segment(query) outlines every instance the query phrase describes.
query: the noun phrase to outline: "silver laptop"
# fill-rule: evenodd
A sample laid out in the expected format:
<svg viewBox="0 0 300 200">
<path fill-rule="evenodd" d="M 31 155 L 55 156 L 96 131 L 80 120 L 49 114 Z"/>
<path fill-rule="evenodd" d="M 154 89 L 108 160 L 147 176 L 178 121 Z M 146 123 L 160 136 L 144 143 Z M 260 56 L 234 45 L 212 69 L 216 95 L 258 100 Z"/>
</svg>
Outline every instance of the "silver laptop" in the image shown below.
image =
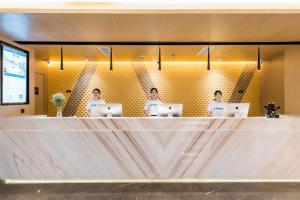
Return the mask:
<svg viewBox="0 0 300 200">
<path fill-rule="evenodd" d="M 250 103 L 226 103 L 225 106 L 224 113 L 224 117 L 240 117 L 244 118 L 248 117 L 249 107 L 250 107 Z"/>
<path fill-rule="evenodd" d="M 95 109 L 93 113 L 93 117 L 121 117 L 122 115 L 122 104 L 99 104 L 93 109 Z"/>
<path fill-rule="evenodd" d="M 163 103 L 165 104 L 158 104 L 157 107 L 157 112 L 159 117 L 181 117 L 182 115 L 183 104 L 167 104 Z"/>
</svg>

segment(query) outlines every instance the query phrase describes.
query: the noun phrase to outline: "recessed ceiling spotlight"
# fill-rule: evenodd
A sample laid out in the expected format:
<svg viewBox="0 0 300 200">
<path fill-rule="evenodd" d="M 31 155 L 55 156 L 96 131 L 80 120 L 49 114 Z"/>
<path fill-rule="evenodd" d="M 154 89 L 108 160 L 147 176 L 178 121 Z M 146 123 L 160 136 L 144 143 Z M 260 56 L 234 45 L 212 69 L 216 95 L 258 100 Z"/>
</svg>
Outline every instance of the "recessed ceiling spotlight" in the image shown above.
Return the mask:
<svg viewBox="0 0 300 200">
<path fill-rule="evenodd" d="M 206 47 L 202 48 L 199 52 L 198 51 L 196 55 L 199 56 L 206 56 L 208 53 L 208 47 Z M 216 47 L 213 46 L 209 46 L 210 54 L 214 49 Z"/>
<path fill-rule="evenodd" d="M 48 64 L 50 64 L 51 63 L 49 59 L 43 59 L 43 61 L 44 61 Z"/>
<path fill-rule="evenodd" d="M 88 59 L 88 55 L 85 55 L 85 57 L 84 61 L 86 62 L 90 61 Z"/>
<path fill-rule="evenodd" d="M 97 50 L 99 50 L 103 55 L 107 56 L 110 56 L 111 52 L 111 49 L 107 47 L 103 47 L 99 46 L 95 48 L 97 48 Z"/>
</svg>

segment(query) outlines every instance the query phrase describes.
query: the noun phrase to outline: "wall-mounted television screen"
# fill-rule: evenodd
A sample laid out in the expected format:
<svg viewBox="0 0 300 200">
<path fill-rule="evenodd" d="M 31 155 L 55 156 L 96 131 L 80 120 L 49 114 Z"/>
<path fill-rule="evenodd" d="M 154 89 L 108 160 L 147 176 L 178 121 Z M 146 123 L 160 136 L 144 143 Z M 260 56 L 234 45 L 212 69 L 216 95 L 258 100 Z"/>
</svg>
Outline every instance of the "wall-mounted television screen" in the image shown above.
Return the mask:
<svg viewBox="0 0 300 200">
<path fill-rule="evenodd" d="M 1 86 L 2 84 L 1 91 L 1 104 L 5 105 L 14 104 L 28 104 L 29 102 L 29 52 L 5 43 L 1 43 Z"/>
</svg>

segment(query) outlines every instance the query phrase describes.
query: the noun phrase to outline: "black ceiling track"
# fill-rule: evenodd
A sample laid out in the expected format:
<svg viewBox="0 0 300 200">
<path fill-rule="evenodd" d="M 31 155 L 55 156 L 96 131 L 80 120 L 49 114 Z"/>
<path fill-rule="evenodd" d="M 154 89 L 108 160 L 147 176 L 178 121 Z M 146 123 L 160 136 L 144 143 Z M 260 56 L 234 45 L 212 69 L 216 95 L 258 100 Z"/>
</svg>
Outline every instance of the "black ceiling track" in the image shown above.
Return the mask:
<svg viewBox="0 0 300 200">
<path fill-rule="evenodd" d="M 99 41 L 15 41 L 16 43 L 26 45 L 100 45 L 119 46 L 117 45 L 124 46 L 130 46 L 130 45 L 134 46 L 145 45 L 143 46 L 160 45 L 176 45 L 180 46 L 189 45 L 222 45 L 300 45 L 300 41 L 259 41 L 237 42 L 212 42 L 190 41 L 110 41 L 112 42 L 105 41 L 107 42 Z"/>
</svg>

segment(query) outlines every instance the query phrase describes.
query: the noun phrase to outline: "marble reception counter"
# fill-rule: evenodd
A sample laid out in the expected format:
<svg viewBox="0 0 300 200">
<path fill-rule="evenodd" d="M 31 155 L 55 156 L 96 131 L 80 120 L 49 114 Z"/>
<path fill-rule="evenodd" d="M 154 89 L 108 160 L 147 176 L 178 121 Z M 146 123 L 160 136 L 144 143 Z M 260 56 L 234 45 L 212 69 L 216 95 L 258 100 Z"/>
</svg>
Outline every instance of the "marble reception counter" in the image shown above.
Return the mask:
<svg viewBox="0 0 300 200">
<path fill-rule="evenodd" d="M 87 118 L 0 118 L 0 176 L 2 180 L 49 180 L 86 180 L 107 181 L 138 180 L 151 181 L 182 180 L 187 182 L 200 180 L 246 180 L 295 181 L 300 180 L 300 118 L 294 117 L 287 117 L 279 119 L 249 118 L 245 119 L 237 118 Z"/>
</svg>

